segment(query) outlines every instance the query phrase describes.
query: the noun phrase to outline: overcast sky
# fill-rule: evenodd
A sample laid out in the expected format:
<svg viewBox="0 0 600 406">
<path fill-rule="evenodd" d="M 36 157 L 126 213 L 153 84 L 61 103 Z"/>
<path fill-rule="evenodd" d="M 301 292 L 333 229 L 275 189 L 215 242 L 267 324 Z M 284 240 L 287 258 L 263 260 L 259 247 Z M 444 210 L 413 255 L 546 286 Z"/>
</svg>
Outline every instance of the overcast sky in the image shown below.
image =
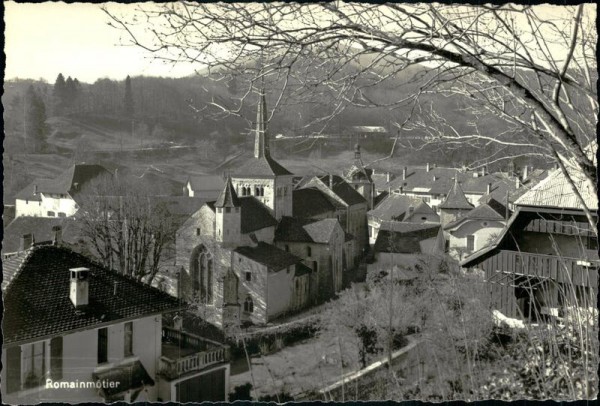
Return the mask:
<svg viewBox="0 0 600 406">
<path fill-rule="evenodd" d="M 6 64 L 5 78 L 43 78 L 52 84 L 58 74 L 75 77 L 84 82 L 94 82 L 97 78 L 108 77 L 123 80 L 127 75 L 184 76 L 193 73 L 193 67 L 180 65 L 175 67 L 151 60 L 146 52 L 137 48 L 120 46 L 120 32 L 108 26 L 108 16 L 101 10 L 98 4 L 81 3 L 71 4 L 52 2 L 33 4 L 20 4 L 12 2 L 5 2 L 5 42 Z M 111 11 L 118 7 L 132 7 L 128 5 L 111 3 Z"/>
</svg>

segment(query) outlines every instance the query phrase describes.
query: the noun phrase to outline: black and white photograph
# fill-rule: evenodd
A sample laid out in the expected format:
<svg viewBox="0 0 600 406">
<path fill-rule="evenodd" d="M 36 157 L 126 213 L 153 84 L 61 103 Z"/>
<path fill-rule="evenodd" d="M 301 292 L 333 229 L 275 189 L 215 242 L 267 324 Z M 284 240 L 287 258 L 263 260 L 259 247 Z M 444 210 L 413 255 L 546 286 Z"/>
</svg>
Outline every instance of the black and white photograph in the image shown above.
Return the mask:
<svg viewBox="0 0 600 406">
<path fill-rule="evenodd" d="M 4 1 L 3 183 L 1 399 L 4 404 L 148 402 L 263 402 L 448 401 L 596 400 L 598 393 L 598 120 L 596 3 L 502 3 L 335 2 L 42 2 Z"/>
</svg>

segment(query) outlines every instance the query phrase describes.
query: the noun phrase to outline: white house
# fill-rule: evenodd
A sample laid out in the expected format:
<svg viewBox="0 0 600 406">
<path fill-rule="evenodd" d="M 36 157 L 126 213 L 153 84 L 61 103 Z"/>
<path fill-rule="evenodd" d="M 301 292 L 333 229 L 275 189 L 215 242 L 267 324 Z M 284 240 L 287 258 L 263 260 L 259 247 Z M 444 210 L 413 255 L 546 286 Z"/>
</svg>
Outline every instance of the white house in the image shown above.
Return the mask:
<svg viewBox="0 0 600 406">
<path fill-rule="evenodd" d="M 69 217 L 74 215 L 77 211 L 79 207 L 77 200 L 78 195 L 82 193 L 83 187 L 92 180 L 101 176 L 110 176 L 110 172 L 103 167 L 99 165 L 76 164 L 71 167 L 54 179 L 37 179 L 19 192 L 17 194 L 15 198 L 15 217 L 25 216 L 42 217 Z"/>
<path fill-rule="evenodd" d="M 32 404 L 42 402 L 92 402 L 173 400 L 178 401 L 226 400 L 229 370 L 227 347 L 162 325 L 163 313 L 182 310 L 184 304 L 167 294 L 100 266 L 84 257 L 65 248 L 52 245 L 36 245 L 25 252 L 3 261 L 3 274 L 10 277 L 3 287 L 4 306 L 2 363 L 4 367 L 1 373 L 3 402 L 11 404 Z M 209 378 L 214 383 L 191 398 L 183 388 L 196 387 Z M 197 360 L 184 365 L 181 361 L 190 358 Z"/>
</svg>

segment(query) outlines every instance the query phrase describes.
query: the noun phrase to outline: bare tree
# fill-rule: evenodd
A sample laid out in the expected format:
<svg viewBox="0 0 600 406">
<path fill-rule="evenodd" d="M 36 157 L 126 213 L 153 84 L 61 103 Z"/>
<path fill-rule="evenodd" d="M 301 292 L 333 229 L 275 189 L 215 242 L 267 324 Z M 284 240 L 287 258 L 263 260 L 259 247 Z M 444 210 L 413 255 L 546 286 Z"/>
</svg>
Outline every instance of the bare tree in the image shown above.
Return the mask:
<svg viewBox="0 0 600 406">
<path fill-rule="evenodd" d="M 81 233 L 91 252 L 98 257 L 103 264 L 144 282 L 151 283 L 161 268 L 167 248 L 173 241 L 176 226 L 172 215 L 164 204 L 149 197 L 147 192 L 130 180 L 123 180 L 107 176 L 93 181 L 82 191 L 81 208 L 77 214 L 81 229 Z"/>
<path fill-rule="evenodd" d="M 172 63 L 194 63 L 218 80 L 229 80 L 244 75 L 249 78 L 234 107 L 212 104 L 224 113 L 239 115 L 256 81 L 263 80 L 278 94 L 276 104 L 319 100 L 330 109 L 312 121 L 325 125 L 348 106 L 406 108 L 412 112 L 407 119 L 393 124 L 408 131 L 423 125 L 435 141 L 442 141 L 447 145 L 470 143 L 499 146 L 490 156 L 474 161 L 475 166 L 516 155 L 537 155 L 553 160 L 582 173 L 591 189 L 597 191 L 595 148 L 585 149 L 594 139 L 597 115 L 595 6 L 590 4 L 569 7 L 500 5 L 386 4 L 347 3 L 338 1 L 322 3 L 203 4 L 184 2 L 137 6 L 135 17 L 127 17 L 105 8 L 114 26 L 123 30 L 131 42 L 153 53 L 156 58 Z M 429 106 L 420 104 L 423 95 L 433 92 L 445 95 L 459 95 L 471 102 L 464 108 L 471 113 L 471 133 L 456 132 Z M 486 112 L 505 121 L 504 128 L 479 128 L 477 121 Z M 389 83 L 396 91 L 379 97 L 370 90 Z M 408 95 L 397 83 L 402 76 L 405 83 L 419 83 Z M 414 74 L 407 75 L 416 64 L 427 68 Z M 392 157 L 400 140 L 397 136 L 391 152 Z"/>
</svg>

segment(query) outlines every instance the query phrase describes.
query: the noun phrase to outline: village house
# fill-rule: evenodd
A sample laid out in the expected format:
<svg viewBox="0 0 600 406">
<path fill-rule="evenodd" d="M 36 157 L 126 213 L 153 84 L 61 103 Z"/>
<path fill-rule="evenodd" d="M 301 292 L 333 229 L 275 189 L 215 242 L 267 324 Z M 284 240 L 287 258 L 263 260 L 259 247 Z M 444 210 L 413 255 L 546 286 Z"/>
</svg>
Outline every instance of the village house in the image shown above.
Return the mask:
<svg viewBox="0 0 600 406">
<path fill-rule="evenodd" d="M 79 207 L 79 198 L 85 186 L 91 181 L 102 176 L 111 176 L 110 172 L 103 167 L 99 165 L 76 164 L 71 167 L 54 179 L 37 179 L 32 182 L 26 187 L 17 193 L 15 197 L 15 217 L 25 216 L 44 217 L 69 217 L 74 215 L 77 211 Z"/>
<path fill-rule="evenodd" d="M 184 303 L 156 289 L 103 267 L 81 255 L 63 247 L 39 243 L 25 251 L 3 261 L 3 299 L 4 303 L 2 365 L 2 386 L 3 402 L 11 404 L 35 404 L 41 402 L 63 402 L 70 403 L 127 401 L 218 401 L 227 399 L 229 368 L 227 346 L 187 333 L 180 329 L 162 326 L 163 314 L 184 310 Z"/>
<path fill-rule="evenodd" d="M 396 266 L 401 266 L 405 268 L 409 268 L 413 267 L 423 258 L 441 257 L 444 253 L 445 242 L 443 232 L 440 224 L 392 222 L 383 222 L 373 248 L 373 262 L 368 265 L 368 272 L 372 274 L 375 272 L 386 271 Z"/>
<path fill-rule="evenodd" d="M 534 321 L 561 316 L 567 307 L 595 307 L 598 284 L 598 240 L 589 223 L 580 200 L 575 196 L 567 179 L 560 170 L 554 170 L 547 177 L 518 199 L 515 203 L 515 210 L 504 229 L 492 245 L 475 252 L 461 261 L 463 268 L 483 271 L 491 293 L 493 306 L 506 316 Z M 597 197 L 582 175 L 570 171 L 570 175 L 596 223 L 598 204 Z"/>
<path fill-rule="evenodd" d="M 369 232 L 369 240 L 370 244 L 375 244 L 382 223 L 392 221 L 399 222 L 422 223 L 440 223 L 440 216 L 428 205 L 420 198 L 402 195 L 393 194 L 386 197 L 373 209 L 367 213 Z"/>
<path fill-rule="evenodd" d="M 443 227 L 451 223 L 460 218 L 473 209 L 474 207 L 466 198 L 457 178 L 455 178 L 453 187 L 449 191 L 445 198 L 439 206 L 440 216 L 440 220 Z"/>
<path fill-rule="evenodd" d="M 494 242 L 496 237 L 503 231 L 510 213 L 507 208 L 499 202 L 491 198 L 486 202 L 472 209 L 462 216 L 444 226 L 449 254 L 459 260 L 468 255 L 487 246 Z"/>
</svg>

